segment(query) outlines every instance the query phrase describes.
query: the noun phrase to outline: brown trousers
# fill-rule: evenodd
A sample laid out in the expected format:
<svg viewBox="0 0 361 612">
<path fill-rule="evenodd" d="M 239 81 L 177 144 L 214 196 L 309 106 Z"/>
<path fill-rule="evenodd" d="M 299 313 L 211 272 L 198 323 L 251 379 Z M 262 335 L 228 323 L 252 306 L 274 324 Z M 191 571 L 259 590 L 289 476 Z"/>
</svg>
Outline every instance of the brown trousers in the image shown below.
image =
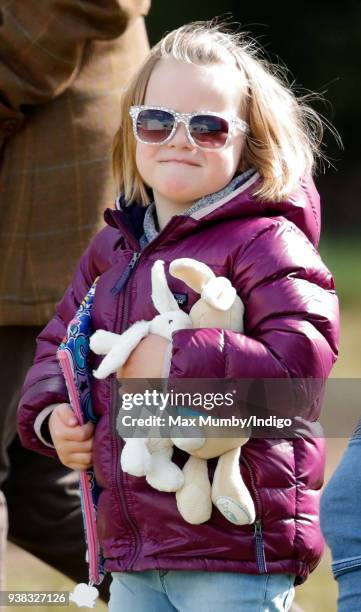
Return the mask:
<svg viewBox="0 0 361 612">
<path fill-rule="evenodd" d="M 5 575 L 6 533 L 11 541 L 77 582 L 87 582 L 88 568 L 85 559 L 85 547 L 79 495 L 77 473 L 66 468 L 56 459 L 46 457 L 23 448 L 16 433 L 16 412 L 19 399 L 19 393 L 27 371 L 32 363 L 35 347 L 35 339 L 42 329 L 38 327 L 0 327 L 0 387 L 1 391 L 0 408 L 0 590 L 5 588 L 1 582 Z M 104 600 L 108 601 L 108 587 L 109 581 L 106 577 L 99 589 Z M 52 585 L 43 585 L 49 590 Z"/>
</svg>

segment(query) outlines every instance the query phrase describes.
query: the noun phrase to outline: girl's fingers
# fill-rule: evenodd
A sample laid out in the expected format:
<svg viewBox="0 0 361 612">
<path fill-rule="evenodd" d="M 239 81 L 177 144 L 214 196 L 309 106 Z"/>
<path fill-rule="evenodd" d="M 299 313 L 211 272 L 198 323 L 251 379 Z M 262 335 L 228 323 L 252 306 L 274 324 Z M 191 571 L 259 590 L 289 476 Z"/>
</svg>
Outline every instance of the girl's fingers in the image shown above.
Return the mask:
<svg viewBox="0 0 361 612">
<path fill-rule="evenodd" d="M 94 427 L 92 423 L 89 422 L 84 425 L 80 426 L 80 425 L 73 427 L 64 427 L 61 435 L 65 440 L 70 441 L 84 442 L 92 438 L 93 436 Z"/>
<path fill-rule="evenodd" d="M 73 453 L 69 459 L 66 463 L 67 466 L 74 470 L 83 470 L 89 468 L 92 464 L 92 453 Z"/>
<path fill-rule="evenodd" d="M 78 422 L 76 417 L 72 409 L 69 404 L 59 404 L 55 409 L 57 415 L 62 423 L 67 426 L 74 426 L 78 425 Z"/>
<path fill-rule="evenodd" d="M 92 451 L 93 445 L 93 438 L 87 439 L 89 440 L 78 442 L 80 441 L 71 441 L 67 440 L 62 443 L 62 447 L 64 451 L 68 454 L 79 453 L 87 453 Z"/>
</svg>

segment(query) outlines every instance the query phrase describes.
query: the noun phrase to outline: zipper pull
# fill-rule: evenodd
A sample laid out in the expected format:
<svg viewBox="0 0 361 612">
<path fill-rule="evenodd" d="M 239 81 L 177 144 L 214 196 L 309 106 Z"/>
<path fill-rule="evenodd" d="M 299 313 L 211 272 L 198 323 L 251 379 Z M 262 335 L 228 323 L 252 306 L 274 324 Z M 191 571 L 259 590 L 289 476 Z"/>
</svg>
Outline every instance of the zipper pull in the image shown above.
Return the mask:
<svg viewBox="0 0 361 612">
<path fill-rule="evenodd" d="M 267 573 L 267 568 L 265 556 L 263 536 L 262 529 L 262 524 L 260 519 L 256 519 L 254 526 L 254 534 L 253 538 L 255 547 L 257 565 L 258 567 L 259 573 L 264 574 L 262 573 Z"/>
<path fill-rule="evenodd" d="M 112 295 L 118 295 L 121 291 L 128 280 L 132 271 L 134 268 L 140 256 L 140 252 L 134 252 L 131 260 L 121 276 L 111 290 Z"/>
</svg>

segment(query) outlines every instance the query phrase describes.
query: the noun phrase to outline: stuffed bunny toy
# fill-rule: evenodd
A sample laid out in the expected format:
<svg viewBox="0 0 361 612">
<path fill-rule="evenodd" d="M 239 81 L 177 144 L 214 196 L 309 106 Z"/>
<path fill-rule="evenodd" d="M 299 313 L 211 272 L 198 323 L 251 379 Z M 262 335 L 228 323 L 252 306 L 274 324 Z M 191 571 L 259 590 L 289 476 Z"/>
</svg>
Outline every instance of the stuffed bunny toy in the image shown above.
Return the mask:
<svg viewBox="0 0 361 612">
<path fill-rule="evenodd" d="M 127 439 L 121 458 L 122 470 L 137 476 L 145 475 L 148 483 L 160 491 L 175 491 L 178 509 L 185 520 L 193 524 L 203 523 L 211 517 L 212 501 L 223 515 L 232 522 L 239 525 L 252 523 L 255 519 L 254 504 L 240 473 L 239 464 L 241 446 L 249 439 L 235 427 L 234 437 L 229 437 L 229 428 L 226 437 L 215 438 L 207 436 L 206 428 L 202 428 L 198 437 L 181 438 L 177 437 L 170 438 L 152 437 Z M 99 330 L 90 338 L 90 347 L 96 354 L 107 355 L 93 376 L 103 378 L 122 367 L 139 341 L 149 333 L 156 333 L 171 340 L 172 333 L 179 329 L 195 327 L 217 327 L 238 331 L 243 331 L 244 306 L 228 279 L 216 276 L 208 266 L 194 259 L 182 258 L 172 262 L 169 268 L 170 274 L 184 282 L 201 296 L 191 309 L 189 315 L 181 311 L 167 284 L 162 260 L 156 261 L 152 269 L 152 302 L 160 314 L 151 321 L 139 321 L 121 335 Z M 171 460 L 174 445 L 191 455 L 181 471 Z M 217 457 L 218 461 L 211 487 L 208 475 L 207 459 Z"/>
<path fill-rule="evenodd" d="M 180 309 L 176 300 L 168 287 L 164 271 L 164 263 L 158 259 L 152 266 L 152 301 L 156 309 L 160 314 L 150 321 L 141 320 L 135 323 L 120 335 L 103 330 L 98 330 L 90 337 L 90 348 L 94 353 L 105 356 L 99 367 L 93 372 L 93 376 L 98 379 L 103 379 L 122 368 L 131 353 L 143 338 L 150 334 L 156 334 L 170 340 L 173 332 L 180 329 L 192 328 L 191 317 Z M 148 483 L 154 488 L 161 491 L 174 492 L 181 487 L 184 481 L 182 470 L 170 460 L 173 453 L 173 442 L 168 438 L 159 437 L 159 431 L 152 428 L 147 437 L 137 438 L 124 438 L 125 442 L 121 457 L 122 470 L 134 476 L 145 476 Z"/>
</svg>

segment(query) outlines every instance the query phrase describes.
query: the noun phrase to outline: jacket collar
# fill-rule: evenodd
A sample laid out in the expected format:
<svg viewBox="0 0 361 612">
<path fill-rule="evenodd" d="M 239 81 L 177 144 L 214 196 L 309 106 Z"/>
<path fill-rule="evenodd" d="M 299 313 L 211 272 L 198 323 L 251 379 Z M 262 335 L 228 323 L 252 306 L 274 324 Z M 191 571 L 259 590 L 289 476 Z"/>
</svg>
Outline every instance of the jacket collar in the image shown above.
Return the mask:
<svg viewBox="0 0 361 612">
<path fill-rule="evenodd" d="M 306 177 L 300 181 L 298 189 L 286 200 L 278 202 L 261 202 L 252 195 L 261 181 L 260 173 L 255 173 L 244 183 L 233 191 L 202 208 L 193 212 L 190 216 L 176 215 L 159 234 L 160 237 L 171 229 L 174 233 L 173 239 L 178 239 L 184 234 L 201 225 L 229 219 L 261 216 L 266 217 L 284 217 L 296 224 L 306 235 L 314 245 L 318 245 L 320 229 L 320 209 L 319 196 L 311 177 Z M 124 237 L 131 246 L 139 251 L 139 240 L 143 233 L 143 224 L 146 207 L 136 204 L 127 205 L 122 194 L 116 201 L 116 209 L 107 209 L 104 214 L 105 221 L 113 227 L 120 229 Z"/>
</svg>

